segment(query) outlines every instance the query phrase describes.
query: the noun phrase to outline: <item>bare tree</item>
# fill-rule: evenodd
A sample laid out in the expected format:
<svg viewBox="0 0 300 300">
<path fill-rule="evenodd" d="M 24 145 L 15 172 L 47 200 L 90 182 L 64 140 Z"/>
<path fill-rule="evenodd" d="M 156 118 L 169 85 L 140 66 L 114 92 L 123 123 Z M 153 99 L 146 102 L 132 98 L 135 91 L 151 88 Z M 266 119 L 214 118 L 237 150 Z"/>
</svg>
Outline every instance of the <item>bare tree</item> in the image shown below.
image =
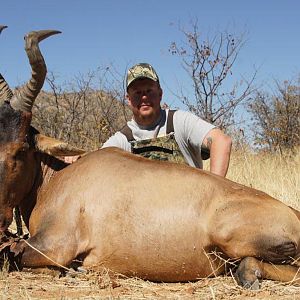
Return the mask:
<svg viewBox="0 0 300 300">
<path fill-rule="evenodd" d="M 178 96 L 181 101 L 192 112 L 210 122 L 215 124 L 224 129 L 225 129 L 234 123 L 234 114 L 237 106 L 250 97 L 254 90 L 253 83 L 256 76 L 256 70 L 248 80 L 243 77 L 237 82 L 230 84 L 229 75 L 233 75 L 233 66 L 244 44 L 244 36 L 237 37 L 226 32 L 217 33 L 210 39 L 201 40 L 197 22 L 192 22 L 192 30 L 189 31 L 180 29 L 184 37 L 184 42 L 180 43 L 173 42 L 169 48 L 170 54 L 179 56 L 182 60 L 182 66 L 187 73 L 192 83 L 194 99 L 189 98 L 183 89 Z M 225 81 L 227 81 L 227 85 L 224 85 Z"/>
<path fill-rule="evenodd" d="M 121 80 L 116 85 L 112 78 L 108 78 L 109 68 L 98 68 L 98 70 L 78 75 L 68 82 L 62 84 L 57 82 L 59 78 L 51 72 L 48 73 L 47 80 L 50 90 L 49 92 L 42 91 L 38 97 L 34 107 L 34 116 L 33 125 L 48 135 L 62 140 L 87 150 L 91 150 L 99 148 L 109 137 L 123 126 L 128 118 L 131 117 L 130 111 L 123 102 L 124 96 L 123 85 Z M 115 80 L 121 77 L 114 72 Z"/>
<path fill-rule="evenodd" d="M 255 100 L 249 106 L 249 112 L 251 113 L 254 124 L 252 128 L 255 144 L 262 148 L 272 151 L 279 151 L 282 153 L 287 149 L 293 150 L 300 145 L 300 76 L 296 84 L 291 81 L 284 81 L 281 85 L 277 80 L 276 85 L 277 91 L 272 95 L 265 92 L 257 93 Z"/>
</svg>

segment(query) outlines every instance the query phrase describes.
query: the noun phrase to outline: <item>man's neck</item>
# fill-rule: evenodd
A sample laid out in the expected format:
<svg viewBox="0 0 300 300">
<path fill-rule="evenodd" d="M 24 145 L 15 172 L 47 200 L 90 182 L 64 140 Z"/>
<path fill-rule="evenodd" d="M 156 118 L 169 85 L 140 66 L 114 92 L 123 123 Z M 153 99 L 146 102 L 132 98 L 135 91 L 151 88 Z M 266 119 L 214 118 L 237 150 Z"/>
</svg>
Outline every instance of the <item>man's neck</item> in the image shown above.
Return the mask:
<svg viewBox="0 0 300 300">
<path fill-rule="evenodd" d="M 161 120 L 162 116 L 162 111 L 161 109 L 158 115 L 158 116 L 153 117 L 149 118 L 143 118 L 139 119 L 134 116 L 133 115 L 133 119 L 138 126 L 144 129 L 147 128 L 153 128 L 159 124 Z"/>
</svg>

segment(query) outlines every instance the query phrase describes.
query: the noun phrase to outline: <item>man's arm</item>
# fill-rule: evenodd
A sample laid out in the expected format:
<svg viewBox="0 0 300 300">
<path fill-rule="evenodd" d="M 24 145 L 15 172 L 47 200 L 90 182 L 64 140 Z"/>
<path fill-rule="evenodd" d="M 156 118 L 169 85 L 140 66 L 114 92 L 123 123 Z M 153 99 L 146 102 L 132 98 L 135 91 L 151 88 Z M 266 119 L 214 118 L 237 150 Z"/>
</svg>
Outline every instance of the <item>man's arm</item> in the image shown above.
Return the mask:
<svg viewBox="0 0 300 300">
<path fill-rule="evenodd" d="M 210 171 L 215 174 L 225 177 L 226 176 L 229 165 L 231 149 L 232 141 L 230 137 L 222 132 L 220 129 L 214 128 L 208 132 L 203 141 L 203 146 L 210 150 Z"/>
<path fill-rule="evenodd" d="M 81 155 L 76 155 L 74 156 L 65 156 L 64 159 L 65 162 L 71 164 L 78 160 L 80 157 L 81 159 Z"/>
</svg>

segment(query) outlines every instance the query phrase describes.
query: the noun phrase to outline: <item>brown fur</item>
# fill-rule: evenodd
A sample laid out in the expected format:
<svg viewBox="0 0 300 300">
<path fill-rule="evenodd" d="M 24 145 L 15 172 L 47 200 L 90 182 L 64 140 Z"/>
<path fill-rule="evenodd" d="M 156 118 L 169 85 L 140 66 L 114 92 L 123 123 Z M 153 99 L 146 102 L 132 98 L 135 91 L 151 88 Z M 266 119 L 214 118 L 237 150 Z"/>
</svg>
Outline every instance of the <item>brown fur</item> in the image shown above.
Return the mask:
<svg viewBox="0 0 300 300">
<path fill-rule="evenodd" d="M 87 155 L 72 165 L 57 173 L 47 185 L 43 186 L 37 196 L 37 203 L 30 217 L 29 228 L 32 236 L 28 241 L 60 265 L 68 266 L 78 255 L 83 257 L 83 265 L 89 267 L 106 267 L 123 274 L 158 281 L 190 281 L 202 277 L 221 274 L 224 270 L 221 260 L 210 253 L 214 250 L 221 250 L 225 258 L 256 257 L 260 259 L 278 263 L 299 255 L 300 223 L 295 213 L 287 206 L 264 193 L 238 184 L 207 172 L 171 163 L 156 162 L 141 158 L 114 148 L 107 148 Z M 54 264 L 25 245 L 25 250 L 22 260 L 24 266 L 40 267 Z"/>
</svg>

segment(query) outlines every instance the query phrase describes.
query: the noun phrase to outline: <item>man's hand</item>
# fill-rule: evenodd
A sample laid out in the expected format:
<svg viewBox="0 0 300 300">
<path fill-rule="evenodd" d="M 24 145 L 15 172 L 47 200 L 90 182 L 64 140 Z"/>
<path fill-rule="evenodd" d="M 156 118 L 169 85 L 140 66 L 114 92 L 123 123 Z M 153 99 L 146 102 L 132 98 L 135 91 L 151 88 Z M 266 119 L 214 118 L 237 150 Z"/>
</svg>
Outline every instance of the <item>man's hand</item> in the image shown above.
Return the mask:
<svg viewBox="0 0 300 300">
<path fill-rule="evenodd" d="M 65 162 L 71 164 L 75 162 L 76 161 L 82 157 L 80 155 L 76 155 L 74 156 L 65 156 L 64 159 Z"/>
</svg>

